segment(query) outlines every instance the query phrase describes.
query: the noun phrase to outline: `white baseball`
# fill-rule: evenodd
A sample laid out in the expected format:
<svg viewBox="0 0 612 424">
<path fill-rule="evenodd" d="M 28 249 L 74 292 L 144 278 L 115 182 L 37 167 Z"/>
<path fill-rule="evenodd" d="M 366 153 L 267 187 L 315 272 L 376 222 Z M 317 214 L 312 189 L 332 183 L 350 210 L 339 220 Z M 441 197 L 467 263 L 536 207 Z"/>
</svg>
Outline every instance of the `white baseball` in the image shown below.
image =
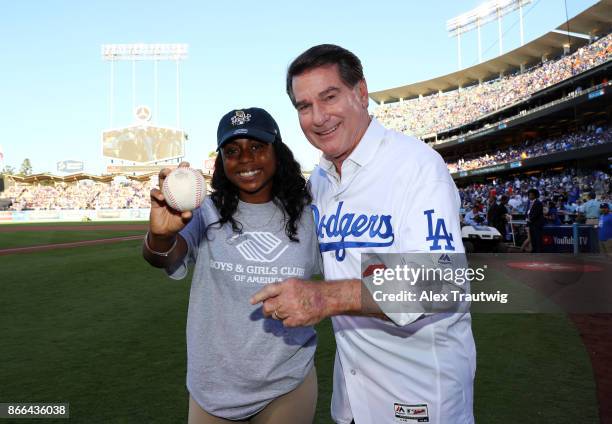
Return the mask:
<svg viewBox="0 0 612 424">
<path fill-rule="evenodd" d="M 166 202 L 171 208 L 181 212 L 186 211 L 190 211 L 200 206 L 206 193 L 206 183 L 201 173 L 196 169 L 180 167 L 173 170 L 165 179 L 162 186 L 162 192 Z"/>
</svg>

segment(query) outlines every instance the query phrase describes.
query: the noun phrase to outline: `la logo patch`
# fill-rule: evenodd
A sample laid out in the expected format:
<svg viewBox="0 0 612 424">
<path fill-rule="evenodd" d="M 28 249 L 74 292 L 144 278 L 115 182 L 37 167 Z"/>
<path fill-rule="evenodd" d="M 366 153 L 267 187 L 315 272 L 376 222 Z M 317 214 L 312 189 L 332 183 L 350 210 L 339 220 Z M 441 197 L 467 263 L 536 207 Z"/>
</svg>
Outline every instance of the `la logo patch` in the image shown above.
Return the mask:
<svg viewBox="0 0 612 424">
<path fill-rule="evenodd" d="M 440 218 L 436 219 L 435 224 L 435 231 L 434 228 L 434 220 L 433 215 L 436 211 L 432 209 L 424 211 L 424 213 L 427 217 L 428 225 L 428 236 L 426 237 L 426 241 L 433 242 L 429 247 L 430 251 L 435 251 L 443 249 L 439 242 L 443 241 L 447 242 L 444 247 L 446 250 L 453 251 L 456 249 L 453 245 L 453 235 L 447 231 L 444 219 Z"/>
</svg>

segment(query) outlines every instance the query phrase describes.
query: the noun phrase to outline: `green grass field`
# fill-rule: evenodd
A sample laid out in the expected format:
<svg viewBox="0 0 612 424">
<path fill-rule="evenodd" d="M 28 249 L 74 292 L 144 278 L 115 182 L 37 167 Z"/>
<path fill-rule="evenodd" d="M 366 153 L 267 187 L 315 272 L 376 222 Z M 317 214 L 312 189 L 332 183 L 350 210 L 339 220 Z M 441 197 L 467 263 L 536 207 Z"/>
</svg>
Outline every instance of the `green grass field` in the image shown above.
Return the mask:
<svg viewBox="0 0 612 424">
<path fill-rule="evenodd" d="M 184 423 L 187 415 L 185 326 L 189 289 L 188 280 L 178 282 L 167 279 L 160 270 L 151 268 L 141 258 L 139 240 L 114 244 L 0 257 L 0 402 L 70 402 L 71 422 L 86 423 Z M 475 414 L 478 423 L 598 423 L 594 380 L 588 356 L 575 329 L 564 315 L 474 314 L 473 326 L 478 352 L 478 364 L 475 391 Z M 330 323 L 328 319 L 318 325 L 319 345 L 316 358 L 319 383 L 319 399 L 316 423 L 328 423 L 333 360 L 335 346 Z M 32 422 L 54 422 L 50 420 L 32 420 Z"/>
<path fill-rule="evenodd" d="M 55 227 L 59 225 L 82 226 L 115 225 L 113 224 L 126 225 L 141 225 L 146 226 L 147 222 L 142 220 L 128 221 L 107 221 L 97 220 L 95 221 L 79 221 L 58 223 L 57 221 L 53 222 L 41 222 L 37 223 L 29 222 L 16 222 L 4 223 L 0 224 L 0 228 L 5 227 L 15 227 L 42 226 Z"/>
</svg>

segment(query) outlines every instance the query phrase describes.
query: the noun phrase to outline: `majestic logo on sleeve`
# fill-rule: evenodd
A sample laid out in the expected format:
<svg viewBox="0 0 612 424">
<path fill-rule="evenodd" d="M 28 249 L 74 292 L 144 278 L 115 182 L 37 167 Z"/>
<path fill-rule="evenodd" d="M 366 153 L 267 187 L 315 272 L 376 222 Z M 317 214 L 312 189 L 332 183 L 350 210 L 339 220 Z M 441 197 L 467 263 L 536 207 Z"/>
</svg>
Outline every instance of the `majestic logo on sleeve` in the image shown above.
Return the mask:
<svg viewBox="0 0 612 424">
<path fill-rule="evenodd" d="M 442 250 L 440 243 L 442 240 L 446 242 L 444 249 L 451 251 L 456 250 L 452 243 L 453 241 L 453 235 L 447 231 L 444 219 L 440 218 L 435 220 L 435 231 L 434 228 L 434 220 L 433 215 L 436 211 L 432 209 L 424 211 L 424 213 L 427 217 L 428 225 L 428 235 L 425 240 L 429 242 L 433 241 L 429 248 L 430 251 Z"/>
<path fill-rule="evenodd" d="M 394 241 L 394 234 L 390 215 L 372 215 L 358 214 L 342 211 L 344 202 L 339 202 L 335 214 L 321 216 L 317 207 L 312 205 L 318 239 L 321 252 L 335 251 L 336 260 L 342 262 L 346 256 L 346 248 L 383 247 L 392 245 Z M 327 242 L 326 239 L 333 239 Z"/>
</svg>

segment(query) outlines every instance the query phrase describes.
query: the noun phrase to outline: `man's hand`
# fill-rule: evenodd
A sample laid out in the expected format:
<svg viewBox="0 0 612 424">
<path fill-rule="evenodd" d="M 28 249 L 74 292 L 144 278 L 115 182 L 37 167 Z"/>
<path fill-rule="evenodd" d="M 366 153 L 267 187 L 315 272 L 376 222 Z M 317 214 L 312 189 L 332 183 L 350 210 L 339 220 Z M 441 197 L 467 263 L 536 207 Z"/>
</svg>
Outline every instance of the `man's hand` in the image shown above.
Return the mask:
<svg viewBox="0 0 612 424">
<path fill-rule="evenodd" d="M 281 282 L 268 284 L 251 298 L 251 304 L 255 304 L 263 302 L 262 310 L 265 317 L 272 317 L 276 319 L 282 320 L 284 326 L 289 327 L 310 326 L 316 324 L 329 315 L 327 298 L 326 300 L 323 291 L 324 284 L 316 282 L 301 280 L 292 278 Z"/>
<path fill-rule="evenodd" d="M 336 315 L 356 315 L 373 317 L 388 320 L 372 297 L 368 294 L 362 299 L 362 293 L 367 292 L 360 280 L 331 280 L 316 282 L 291 278 L 282 282 L 268 284 L 251 298 L 251 304 L 264 303 L 262 308 L 264 316 L 280 320 L 287 327 L 310 326 L 316 324 L 325 318 Z"/>
</svg>

